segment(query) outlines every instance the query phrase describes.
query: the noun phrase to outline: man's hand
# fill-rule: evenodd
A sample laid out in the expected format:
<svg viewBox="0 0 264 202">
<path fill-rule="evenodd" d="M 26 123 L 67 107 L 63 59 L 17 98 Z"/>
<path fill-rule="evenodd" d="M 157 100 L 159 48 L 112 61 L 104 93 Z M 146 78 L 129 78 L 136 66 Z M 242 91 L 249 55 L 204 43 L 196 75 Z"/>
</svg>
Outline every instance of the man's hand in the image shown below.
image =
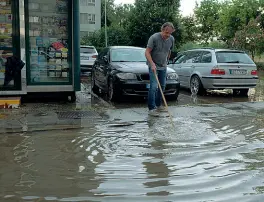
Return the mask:
<svg viewBox="0 0 264 202">
<path fill-rule="evenodd" d="M 151 53 L 152 49 L 148 47 L 147 46 L 145 53 L 146 58 L 150 64 L 151 68 L 153 72 L 156 72 L 156 65 L 153 61 L 151 55 Z"/>
<path fill-rule="evenodd" d="M 156 72 L 156 67 L 155 63 L 152 63 L 151 66 L 152 71 L 155 72 Z"/>
</svg>

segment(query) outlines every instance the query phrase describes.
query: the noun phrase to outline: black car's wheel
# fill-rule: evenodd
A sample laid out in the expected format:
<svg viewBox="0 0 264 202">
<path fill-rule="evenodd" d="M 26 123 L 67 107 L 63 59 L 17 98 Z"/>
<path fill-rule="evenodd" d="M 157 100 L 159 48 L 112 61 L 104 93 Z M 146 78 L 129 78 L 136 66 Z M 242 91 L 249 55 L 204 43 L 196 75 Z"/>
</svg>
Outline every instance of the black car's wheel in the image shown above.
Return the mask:
<svg viewBox="0 0 264 202">
<path fill-rule="evenodd" d="M 115 86 L 112 78 L 109 78 L 108 85 L 108 89 L 107 94 L 109 102 L 110 101 L 117 101 L 120 97 L 118 96 L 120 96 L 119 92 L 116 88 Z"/>
<path fill-rule="evenodd" d="M 200 79 L 197 75 L 193 75 L 195 76 L 192 76 L 190 83 L 190 89 L 192 94 L 196 95 L 200 94 L 198 95 L 203 95 L 205 93 L 205 89 L 204 89 Z"/>
<path fill-rule="evenodd" d="M 91 88 L 94 93 L 98 93 L 99 92 L 99 88 L 95 83 L 94 71 L 93 73 L 92 71 L 91 80 Z"/>
<path fill-rule="evenodd" d="M 236 96 L 248 96 L 248 93 L 249 89 L 233 89 L 233 95 Z"/>
</svg>

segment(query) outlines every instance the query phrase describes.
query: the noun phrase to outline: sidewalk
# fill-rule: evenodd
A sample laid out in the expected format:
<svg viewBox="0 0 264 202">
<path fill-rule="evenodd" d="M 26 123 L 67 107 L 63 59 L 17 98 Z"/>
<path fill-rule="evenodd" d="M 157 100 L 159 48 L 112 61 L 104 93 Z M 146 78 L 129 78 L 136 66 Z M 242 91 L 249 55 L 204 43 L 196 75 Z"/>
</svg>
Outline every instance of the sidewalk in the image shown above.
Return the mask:
<svg viewBox="0 0 264 202">
<path fill-rule="evenodd" d="M 111 105 L 96 95 L 91 95 L 89 82 L 82 81 L 82 90 L 77 93 L 77 99 L 76 103 L 64 103 L 60 102 L 48 103 L 28 103 L 24 104 L 18 109 L 0 109 L 0 133 L 18 133 L 38 131 L 76 129 L 93 127 L 95 123 L 99 123 L 106 120 L 115 123 L 120 126 L 137 122 L 144 122 L 149 118 L 147 108 L 136 107 L 121 109 L 116 109 Z M 231 103 L 217 103 L 198 105 L 181 105 L 169 107 L 170 112 L 175 119 L 182 117 L 197 116 L 197 118 L 203 116 L 216 117 L 230 115 L 235 115 L 257 117 L 263 117 L 264 111 L 264 102 L 235 102 Z M 256 94 L 263 95 L 263 89 L 256 90 Z"/>
<path fill-rule="evenodd" d="M 79 92 L 77 92 L 77 99 L 76 103 L 30 103 L 22 104 L 20 108 L 16 109 L 0 109 L 0 133 L 15 133 L 28 132 L 49 130 L 70 129 L 75 129 L 79 128 L 88 127 L 96 121 L 102 120 L 104 110 L 109 108 L 108 103 L 97 97 L 91 95 L 90 90 L 85 84 L 82 84 L 82 90 Z"/>
</svg>

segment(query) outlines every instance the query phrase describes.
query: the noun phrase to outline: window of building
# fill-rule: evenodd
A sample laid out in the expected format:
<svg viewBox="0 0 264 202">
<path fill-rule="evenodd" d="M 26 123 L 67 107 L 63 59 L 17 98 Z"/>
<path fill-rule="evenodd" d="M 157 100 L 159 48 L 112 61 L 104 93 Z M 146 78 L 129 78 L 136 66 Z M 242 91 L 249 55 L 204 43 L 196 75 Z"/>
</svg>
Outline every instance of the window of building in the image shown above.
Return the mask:
<svg viewBox="0 0 264 202">
<path fill-rule="evenodd" d="M 95 6 L 95 0 L 80 0 L 80 6 Z"/>
<path fill-rule="evenodd" d="M 80 16 L 80 24 L 95 24 L 95 14 L 83 13 L 81 13 Z"/>
</svg>

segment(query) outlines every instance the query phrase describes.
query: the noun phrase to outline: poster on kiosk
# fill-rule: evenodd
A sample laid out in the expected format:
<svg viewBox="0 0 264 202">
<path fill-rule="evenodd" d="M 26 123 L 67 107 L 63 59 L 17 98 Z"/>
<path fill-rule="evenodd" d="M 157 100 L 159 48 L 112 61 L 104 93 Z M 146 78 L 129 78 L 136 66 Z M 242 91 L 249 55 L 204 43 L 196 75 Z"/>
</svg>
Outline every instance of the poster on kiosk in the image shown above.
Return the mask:
<svg viewBox="0 0 264 202">
<path fill-rule="evenodd" d="M 0 94 L 16 93 L 39 93 L 60 92 L 75 99 L 75 92 L 80 89 L 79 41 L 79 5 L 78 0 L 19 0 L 0 0 L 0 90 Z M 7 68 L 6 65 L 7 58 L 15 56 L 25 63 L 24 67 L 19 72 L 19 68 L 13 78 L 6 84 L 5 80 Z"/>
</svg>

